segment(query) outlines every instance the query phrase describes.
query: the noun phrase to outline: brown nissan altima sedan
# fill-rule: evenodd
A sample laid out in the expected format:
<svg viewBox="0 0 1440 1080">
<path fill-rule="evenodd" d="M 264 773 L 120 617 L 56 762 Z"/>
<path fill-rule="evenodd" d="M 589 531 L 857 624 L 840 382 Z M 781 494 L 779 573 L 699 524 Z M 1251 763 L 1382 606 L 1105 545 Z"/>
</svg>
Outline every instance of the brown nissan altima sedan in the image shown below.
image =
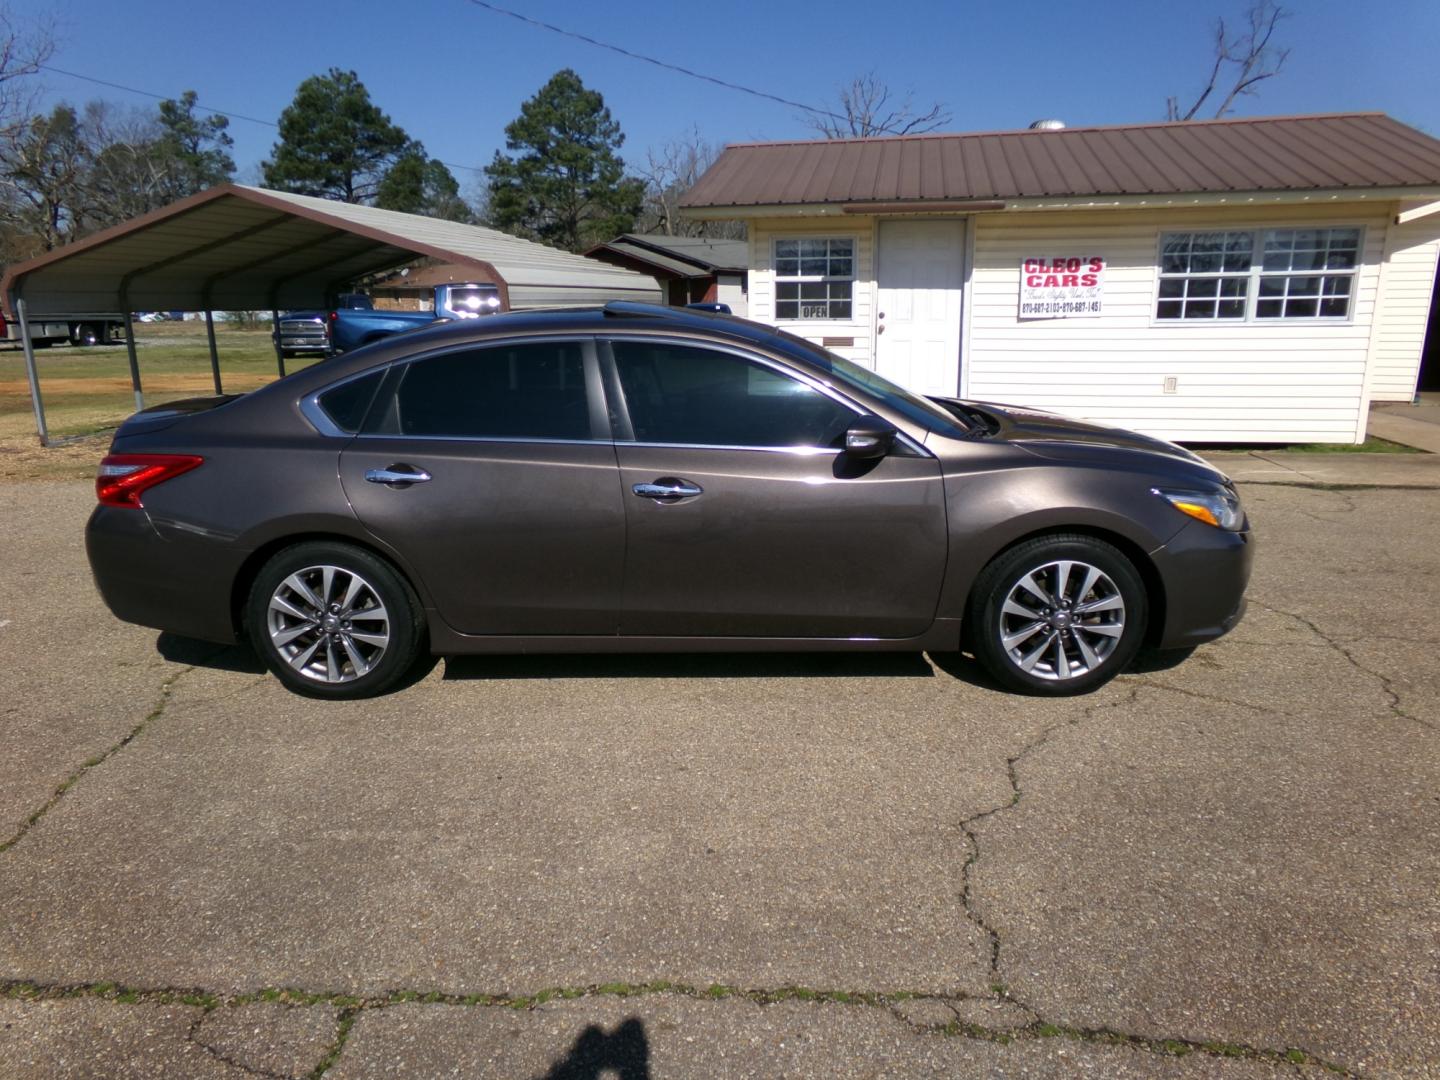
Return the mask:
<svg viewBox="0 0 1440 1080">
<path fill-rule="evenodd" d="M 1254 543 L 1231 481 L 1185 449 L 1151 438 L 1032 411 L 913 394 L 834 354 L 776 329 L 720 315 L 617 302 L 602 309 L 511 314 L 417 330 L 300 371 L 250 394 L 176 402 L 136 414 L 120 428 L 100 469 L 86 546 L 99 591 L 118 618 L 190 637 L 228 643 L 245 638 L 290 689 L 323 698 L 359 698 L 392 689 L 424 653 L 812 650 L 968 650 L 1004 686 L 1050 696 L 1090 691 L 1124 669 L 1143 645 L 1182 649 L 1221 636 L 1241 619 Z"/>
</svg>

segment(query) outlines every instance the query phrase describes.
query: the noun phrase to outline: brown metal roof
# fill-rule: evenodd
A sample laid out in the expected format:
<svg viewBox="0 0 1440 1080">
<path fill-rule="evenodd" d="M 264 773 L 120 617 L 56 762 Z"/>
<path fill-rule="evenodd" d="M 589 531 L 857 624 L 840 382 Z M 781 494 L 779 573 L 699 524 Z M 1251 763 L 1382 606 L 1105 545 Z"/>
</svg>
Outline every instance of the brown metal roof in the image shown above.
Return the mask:
<svg viewBox="0 0 1440 1080">
<path fill-rule="evenodd" d="M 986 133 L 938 134 L 848 140 L 730 144 L 681 202 L 685 208 L 705 208 L 1024 198 L 1422 187 L 1440 186 L 1440 141 L 1383 114 L 1374 112 Z"/>
<path fill-rule="evenodd" d="M 699 237 L 678 237 L 648 234 L 622 234 L 614 240 L 594 246 L 585 252 L 585 256 L 616 265 L 644 267 L 643 272 L 656 272 L 671 278 L 704 278 L 721 271 L 744 272 L 748 269 L 748 246 L 746 241 Z"/>
<path fill-rule="evenodd" d="M 655 279 L 486 228 L 281 192 L 225 184 L 6 269 L 0 287 L 6 298 L 24 299 L 32 315 L 145 310 L 261 309 L 315 307 L 350 281 L 427 256 L 462 266 L 470 279 L 497 284 L 509 308 L 589 305 L 615 299 L 657 300 L 660 294 Z"/>
</svg>

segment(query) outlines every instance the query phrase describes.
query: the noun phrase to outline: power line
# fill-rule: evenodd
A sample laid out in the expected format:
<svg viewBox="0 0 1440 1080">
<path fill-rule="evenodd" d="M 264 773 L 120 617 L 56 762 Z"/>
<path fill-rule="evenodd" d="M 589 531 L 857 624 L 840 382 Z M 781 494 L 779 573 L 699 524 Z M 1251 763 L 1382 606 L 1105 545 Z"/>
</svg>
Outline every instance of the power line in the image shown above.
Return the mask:
<svg viewBox="0 0 1440 1080">
<path fill-rule="evenodd" d="M 568 37 L 617 54 L 725 88 L 802 110 L 809 113 L 848 123 L 849 117 L 831 111 L 784 98 L 770 93 L 728 81 L 646 55 L 557 26 L 483 0 L 469 0 L 474 5 L 494 13 L 507 16 L 522 22 L 562 36 Z"/>
<path fill-rule="evenodd" d="M 43 70 L 67 77 L 156 100 L 175 100 L 169 95 L 164 95 L 141 89 L 58 68 L 48 64 L 36 65 Z M 203 105 L 197 101 L 194 107 L 205 113 L 222 116 L 228 119 L 241 120 L 274 129 L 279 127 L 277 122 L 253 117 L 229 110 L 214 108 Z M 441 161 L 447 168 L 468 170 L 474 172 L 484 172 L 483 168 Z"/>
<path fill-rule="evenodd" d="M 173 100 L 169 95 L 163 95 L 58 68 L 48 64 L 39 64 L 40 69 L 64 76 L 157 100 Z M 242 120 L 272 128 L 279 128 L 276 122 L 252 117 L 229 110 L 217 109 L 202 105 L 197 102 L 195 107 L 207 113 L 223 116 L 230 119 Z"/>
</svg>

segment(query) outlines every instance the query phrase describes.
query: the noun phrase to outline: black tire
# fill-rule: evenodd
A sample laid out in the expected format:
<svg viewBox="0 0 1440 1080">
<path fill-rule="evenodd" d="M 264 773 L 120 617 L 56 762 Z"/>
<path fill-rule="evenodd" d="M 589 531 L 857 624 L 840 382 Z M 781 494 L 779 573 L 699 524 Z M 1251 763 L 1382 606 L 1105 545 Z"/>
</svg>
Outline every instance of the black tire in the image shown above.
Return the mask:
<svg viewBox="0 0 1440 1080">
<path fill-rule="evenodd" d="M 90 324 L 81 324 L 75 328 L 71 339 L 73 345 L 89 347 L 100 344 L 101 338 L 95 327 Z"/>
<path fill-rule="evenodd" d="M 416 665 L 426 647 L 426 630 L 420 601 L 409 584 L 389 563 L 362 548 L 340 542 L 313 541 L 300 543 L 280 551 L 264 564 L 252 583 L 245 607 L 245 630 L 256 653 L 286 687 L 301 695 L 332 700 L 351 700 L 381 695 L 396 687 Z M 334 623 L 292 616 L 282 607 L 272 608 L 272 599 L 277 597 L 302 616 L 316 610 L 291 581 L 293 574 L 315 599 L 324 600 L 323 615 Z M 352 611 L 333 612 L 354 579 L 360 582 Z M 330 596 L 319 596 L 326 566 L 332 570 Z M 356 675 L 355 657 L 368 668 Z M 372 614 L 380 610 L 371 601 L 383 608 L 383 618 Z M 373 643 L 383 635 L 383 647 Z"/>
<path fill-rule="evenodd" d="M 996 681 L 1009 689 L 1038 696 L 1069 696 L 1088 692 L 1106 683 L 1130 664 L 1144 641 L 1149 604 L 1145 585 L 1130 559 L 1109 542 L 1077 534 L 1056 534 L 1025 541 L 1001 553 L 978 575 L 967 606 L 966 641 L 979 662 Z M 1057 595 L 1056 584 L 1066 563 L 1083 565 L 1084 569 L 1065 568 L 1065 590 Z M 1047 596 L 1048 601 L 1023 584 L 1028 574 Z M 1013 598 L 1016 607 L 1006 611 L 1005 603 Z M 1074 595 L 1092 581 L 1091 587 L 1081 595 Z M 1088 572 L 1093 568 L 1100 576 L 1092 578 Z M 1003 639 L 1010 634 L 1011 648 Z"/>
</svg>

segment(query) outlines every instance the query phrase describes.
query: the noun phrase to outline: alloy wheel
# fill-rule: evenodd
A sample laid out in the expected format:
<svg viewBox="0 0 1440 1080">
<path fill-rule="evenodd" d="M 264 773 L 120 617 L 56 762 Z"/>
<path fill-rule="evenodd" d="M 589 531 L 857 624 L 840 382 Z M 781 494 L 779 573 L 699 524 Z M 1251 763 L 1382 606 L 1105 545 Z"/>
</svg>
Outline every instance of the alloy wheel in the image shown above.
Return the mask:
<svg viewBox="0 0 1440 1080">
<path fill-rule="evenodd" d="M 1042 564 L 1024 573 L 1011 586 L 1001 607 L 999 634 L 1002 650 L 1021 672 L 1040 679 L 1060 681 L 1085 675 L 1103 666 L 1116 649 L 1125 630 L 1126 611 L 1123 596 L 1112 578 L 1096 566 L 1077 560 L 1058 560 Z"/>
<path fill-rule="evenodd" d="M 352 682 L 373 670 L 391 644 L 390 617 L 374 585 L 354 571 L 340 566 L 324 564 L 302 568 L 284 578 L 270 595 L 266 621 L 270 640 L 277 653 L 295 672 L 318 683 L 337 684 Z"/>
</svg>

